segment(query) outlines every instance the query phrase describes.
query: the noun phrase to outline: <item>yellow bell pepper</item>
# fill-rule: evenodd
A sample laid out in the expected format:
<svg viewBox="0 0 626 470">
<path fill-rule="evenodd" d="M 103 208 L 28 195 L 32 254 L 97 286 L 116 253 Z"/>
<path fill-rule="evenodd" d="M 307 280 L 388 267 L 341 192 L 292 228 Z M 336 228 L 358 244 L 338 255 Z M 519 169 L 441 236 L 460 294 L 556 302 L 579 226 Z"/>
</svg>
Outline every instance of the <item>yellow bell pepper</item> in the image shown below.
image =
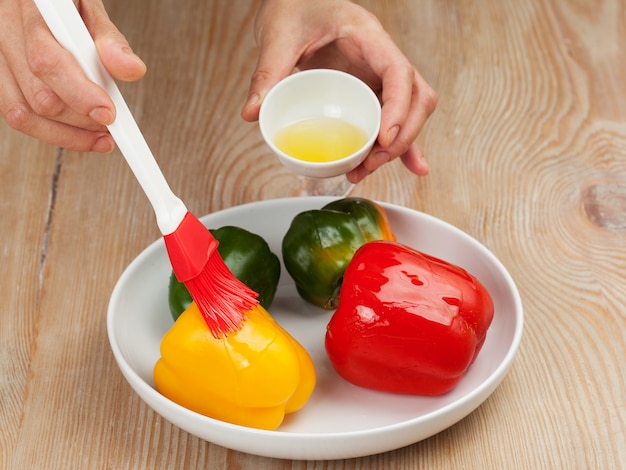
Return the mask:
<svg viewBox="0 0 626 470">
<path fill-rule="evenodd" d="M 304 348 L 292 337 L 259 304 L 247 312 L 241 329 L 218 338 L 213 336 L 194 301 L 181 315 L 162 339 L 160 348 L 161 356 L 154 367 L 154 378 L 157 390 L 165 396 L 184 407 L 207 416 L 238 425 L 270 430 L 276 429 L 283 421 L 285 414 L 298 410 L 307 402 L 315 386 L 316 376 L 313 362 Z"/>
</svg>

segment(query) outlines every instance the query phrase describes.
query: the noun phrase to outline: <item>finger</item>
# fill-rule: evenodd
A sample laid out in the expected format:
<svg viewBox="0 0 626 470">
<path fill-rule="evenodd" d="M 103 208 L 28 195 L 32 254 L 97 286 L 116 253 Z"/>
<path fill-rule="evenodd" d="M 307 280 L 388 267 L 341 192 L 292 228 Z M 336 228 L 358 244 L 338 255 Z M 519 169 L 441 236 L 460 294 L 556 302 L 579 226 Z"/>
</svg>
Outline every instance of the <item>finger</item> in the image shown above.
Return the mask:
<svg viewBox="0 0 626 470">
<path fill-rule="evenodd" d="M 91 151 L 105 153 L 112 151 L 114 147 L 114 141 L 108 133 L 102 131 L 96 132 L 85 130 L 42 117 L 31 109 L 21 91 L 4 57 L 0 54 L 0 74 L 3 78 L 3 85 L 0 89 L 0 109 L 9 126 L 19 131 L 48 143 L 72 150 L 81 151 Z"/>
<path fill-rule="evenodd" d="M 347 179 L 353 184 L 356 184 L 362 181 L 366 177 L 371 173 L 362 165 L 359 165 L 358 167 L 352 170 L 346 174 Z"/>
<path fill-rule="evenodd" d="M 382 76 L 381 117 L 381 126 L 378 139 L 379 143 L 384 147 L 389 147 L 396 139 L 400 133 L 401 129 L 406 125 L 406 120 L 410 112 L 411 100 L 414 91 L 413 82 L 413 70 L 407 68 L 406 64 L 391 64 L 384 72 Z"/>
<path fill-rule="evenodd" d="M 377 145 L 359 166 L 347 174 L 348 180 L 355 184 L 361 181 L 385 164 L 393 160 L 385 149 Z M 416 143 L 412 143 L 406 153 L 400 155 L 400 158 L 406 168 L 417 176 L 426 176 L 429 172 L 429 165 L 425 158 L 423 153 Z"/>
<path fill-rule="evenodd" d="M 416 175 L 421 176 L 426 176 L 429 172 L 429 166 L 427 161 L 423 153 L 419 147 L 415 143 L 410 146 L 408 151 L 400 156 L 400 158 L 406 168 L 410 171 Z"/>
<path fill-rule="evenodd" d="M 380 77 L 382 90 L 381 95 L 382 110 L 380 131 L 378 141 L 382 146 L 388 148 L 393 158 L 403 154 L 415 140 L 425 122 L 435 109 L 437 102 L 437 95 L 408 60 L 381 26 L 361 29 L 357 31 L 357 42 L 360 42 L 365 60 L 374 72 Z"/>
<path fill-rule="evenodd" d="M 101 1 L 81 2 L 80 11 L 82 17 L 95 42 L 101 60 L 106 69 L 114 78 L 124 81 L 136 81 L 142 78 L 146 72 L 146 65 L 133 50 L 125 37 L 111 21 Z"/>
<path fill-rule="evenodd" d="M 381 166 L 390 161 L 390 157 L 386 150 L 378 144 L 376 144 L 360 165 L 346 174 L 348 180 L 354 184 L 358 183 Z"/>
<path fill-rule="evenodd" d="M 409 101 L 410 105 L 408 114 L 405 118 L 404 123 L 400 126 L 397 134 L 393 140 L 386 148 L 387 152 L 391 155 L 392 159 L 404 154 L 413 146 L 416 139 L 428 119 L 435 109 L 437 102 L 437 96 L 433 89 L 414 71 L 415 78 L 411 96 Z"/>
<path fill-rule="evenodd" d="M 287 34 L 265 34 L 260 41 L 260 49 L 259 56 L 255 71 L 252 75 L 246 102 L 243 107 L 241 113 L 244 120 L 251 121 L 258 119 L 259 109 L 264 98 L 268 91 L 279 81 L 292 73 L 296 65 L 299 55 L 294 48 L 294 41 L 287 39 L 291 36 Z"/>
<path fill-rule="evenodd" d="M 410 111 L 412 94 L 414 89 L 414 69 L 412 65 L 378 22 L 370 22 L 366 28 L 357 29 L 354 33 L 356 43 L 360 45 L 364 60 L 378 78 L 379 82 L 381 103 L 382 107 L 381 124 L 378 140 L 383 147 L 388 147 L 397 137 Z"/>
</svg>

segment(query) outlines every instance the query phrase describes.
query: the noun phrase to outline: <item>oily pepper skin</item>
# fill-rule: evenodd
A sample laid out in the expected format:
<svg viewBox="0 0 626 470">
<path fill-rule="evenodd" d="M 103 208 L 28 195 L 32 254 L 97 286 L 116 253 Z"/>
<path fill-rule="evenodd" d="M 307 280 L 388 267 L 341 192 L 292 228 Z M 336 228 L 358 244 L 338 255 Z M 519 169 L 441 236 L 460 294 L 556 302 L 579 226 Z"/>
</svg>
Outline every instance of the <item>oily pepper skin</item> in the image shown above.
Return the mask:
<svg viewBox="0 0 626 470">
<path fill-rule="evenodd" d="M 296 288 L 301 297 L 314 305 L 327 309 L 336 308 L 344 272 L 357 249 L 367 242 L 374 240 L 396 240 L 384 210 L 377 204 L 367 199 L 351 197 L 333 201 L 319 210 L 311 210 L 300 213 L 293 220 L 282 241 L 282 255 L 286 269 L 295 282 Z"/>
<path fill-rule="evenodd" d="M 281 268 L 279 259 L 270 249 L 266 241 L 258 235 L 236 226 L 224 226 L 224 227 L 209 230 L 219 244 L 217 249 L 223 260 L 235 277 L 259 294 L 258 301 L 265 309 L 269 309 L 276 293 Z M 179 282 L 173 272 L 170 276 L 168 292 L 168 300 L 170 311 L 175 321 L 183 311 L 188 308 L 192 301 L 191 296 L 183 283 Z"/>
<path fill-rule="evenodd" d="M 166 397 L 188 409 L 213 418 L 234 424 L 268 430 L 276 429 L 283 421 L 285 414 L 292 413 L 304 406 L 315 387 L 316 377 L 313 363 L 305 349 L 292 337 L 259 305 L 248 311 L 241 329 L 218 338 L 213 336 L 194 301 L 162 339 L 160 348 L 161 356 L 154 367 L 154 379 L 157 390 Z"/>
<path fill-rule="evenodd" d="M 359 249 L 346 271 L 337 310 L 329 322 L 325 342 L 327 354 L 336 371 L 346 380 L 362 387 L 399 394 L 438 395 L 447 392 L 457 385 L 482 348 L 494 313 L 493 302 L 485 287 L 473 276 L 461 268 L 396 242 L 371 242 Z"/>
</svg>

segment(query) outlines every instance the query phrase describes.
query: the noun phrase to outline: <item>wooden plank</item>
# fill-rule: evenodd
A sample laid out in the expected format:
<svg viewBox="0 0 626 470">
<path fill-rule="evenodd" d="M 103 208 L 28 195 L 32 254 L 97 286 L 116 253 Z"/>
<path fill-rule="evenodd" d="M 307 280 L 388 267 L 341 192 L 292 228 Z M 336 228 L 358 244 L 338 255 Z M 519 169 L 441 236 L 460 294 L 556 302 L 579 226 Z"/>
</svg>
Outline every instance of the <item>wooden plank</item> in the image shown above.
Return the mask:
<svg viewBox="0 0 626 470">
<path fill-rule="evenodd" d="M 3 306 L 0 315 L 0 418 L 0 468 L 9 468 L 19 437 L 25 413 L 24 401 L 30 392 L 29 379 L 34 373 L 31 362 L 33 350 L 35 348 L 40 315 L 39 308 L 42 286 L 42 271 L 46 266 L 48 222 L 54 204 L 56 157 L 54 149 L 38 143 L 9 129 L 5 126 L 0 126 L 0 262 L 3 272 L 3 281 L 0 285 L 0 298 Z"/>
</svg>

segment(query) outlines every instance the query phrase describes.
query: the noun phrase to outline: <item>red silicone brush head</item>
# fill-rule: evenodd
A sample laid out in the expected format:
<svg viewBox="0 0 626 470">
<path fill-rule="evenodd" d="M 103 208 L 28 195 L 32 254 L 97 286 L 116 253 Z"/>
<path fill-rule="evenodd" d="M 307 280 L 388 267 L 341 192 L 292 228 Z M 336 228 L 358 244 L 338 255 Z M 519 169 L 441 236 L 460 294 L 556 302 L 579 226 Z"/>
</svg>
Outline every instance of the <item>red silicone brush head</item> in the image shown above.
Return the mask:
<svg viewBox="0 0 626 470">
<path fill-rule="evenodd" d="M 188 212 L 179 226 L 173 233 L 163 236 L 173 270 L 178 280 L 184 284 L 197 305 L 213 335 L 217 338 L 239 329 L 245 317 L 245 313 L 257 304 L 258 294 L 236 278 L 227 267 L 217 250 L 218 243 L 205 226 L 192 214 Z"/>
</svg>

